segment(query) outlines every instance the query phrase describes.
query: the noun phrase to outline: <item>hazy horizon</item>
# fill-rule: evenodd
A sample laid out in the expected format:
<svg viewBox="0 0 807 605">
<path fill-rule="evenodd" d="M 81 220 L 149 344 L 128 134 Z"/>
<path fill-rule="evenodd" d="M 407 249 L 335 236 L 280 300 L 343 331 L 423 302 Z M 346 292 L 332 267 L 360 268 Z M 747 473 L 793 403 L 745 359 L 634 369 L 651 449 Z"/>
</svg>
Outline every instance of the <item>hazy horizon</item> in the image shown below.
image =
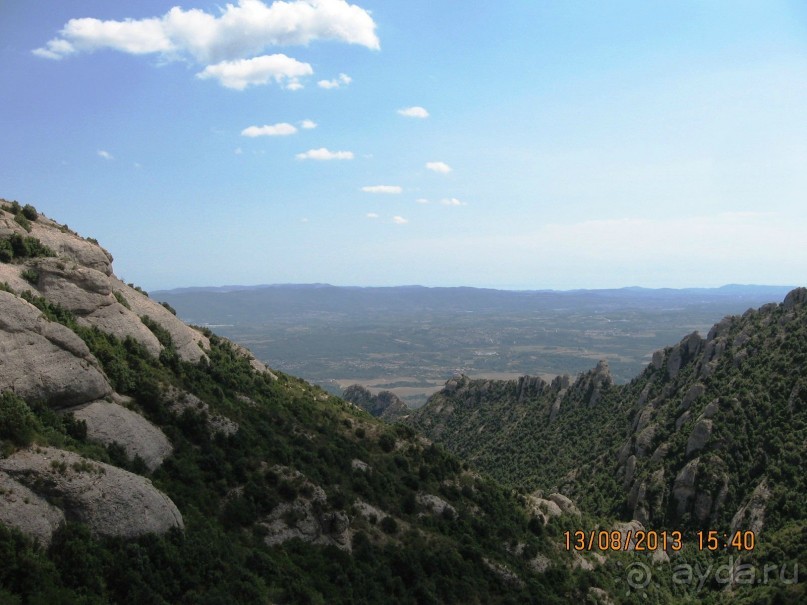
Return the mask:
<svg viewBox="0 0 807 605">
<path fill-rule="evenodd" d="M 796 288 L 800 285 L 778 284 L 745 284 L 727 283 L 713 286 L 649 287 L 637 285 L 629 285 L 604 288 L 574 288 L 560 289 L 536 287 L 500 286 L 500 287 L 480 285 L 450 285 L 398 284 L 393 285 L 359 284 L 339 284 L 323 282 L 288 282 L 282 283 L 199 285 L 188 285 L 154 289 L 153 292 L 168 292 L 180 290 L 243 289 L 251 289 L 277 287 L 329 287 L 367 289 L 378 288 L 424 288 L 429 289 L 452 288 L 536 292 L 561 292 L 619 290 L 637 289 L 644 290 L 715 290 L 731 288 L 758 288 L 765 289 Z"/>
</svg>

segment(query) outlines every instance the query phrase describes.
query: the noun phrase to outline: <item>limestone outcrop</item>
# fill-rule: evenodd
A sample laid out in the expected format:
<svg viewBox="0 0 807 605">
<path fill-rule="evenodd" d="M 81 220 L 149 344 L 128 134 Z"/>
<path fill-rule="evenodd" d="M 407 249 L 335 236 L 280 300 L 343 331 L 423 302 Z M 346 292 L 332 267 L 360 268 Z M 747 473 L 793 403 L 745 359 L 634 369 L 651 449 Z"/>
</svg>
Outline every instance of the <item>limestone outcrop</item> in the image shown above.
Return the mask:
<svg viewBox="0 0 807 605">
<path fill-rule="evenodd" d="M 133 459 L 138 455 L 150 471 L 154 471 L 173 450 L 171 443 L 161 430 L 141 415 L 116 403 L 98 400 L 87 404 L 70 409 L 76 419 L 86 423 L 88 438 L 96 440 L 105 445 L 116 443 L 123 447 L 128 457 Z"/>
<path fill-rule="evenodd" d="M 84 522 L 95 535 L 133 537 L 149 533 L 164 533 L 171 529 L 184 527 L 182 516 L 170 498 L 155 488 L 148 479 L 108 464 L 90 460 L 72 452 L 51 448 L 36 447 L 18 451 L 8 458 L 0 460 L 0 472 L 27 488 L 42 500 L 50 502 L 61 511 L 66 519 Z M 46 542 L 46 528 L 36 528 Z M 53 519 L 53 509 L 42 505 L 42 510 L 47 509 Z"/>
<path fill-rule="evenodd" d="M 0 291 L 0 391 L 10 390 L 22 398 L 29 400 L 43 401 L 54 407 L 64 407 L 88 402 L 110 395 L 112 390 L 97 362 L 83 341 L 74 332 L 58 323 L 48 321 L 36 307 L 11 293 Z"/>
</svg>

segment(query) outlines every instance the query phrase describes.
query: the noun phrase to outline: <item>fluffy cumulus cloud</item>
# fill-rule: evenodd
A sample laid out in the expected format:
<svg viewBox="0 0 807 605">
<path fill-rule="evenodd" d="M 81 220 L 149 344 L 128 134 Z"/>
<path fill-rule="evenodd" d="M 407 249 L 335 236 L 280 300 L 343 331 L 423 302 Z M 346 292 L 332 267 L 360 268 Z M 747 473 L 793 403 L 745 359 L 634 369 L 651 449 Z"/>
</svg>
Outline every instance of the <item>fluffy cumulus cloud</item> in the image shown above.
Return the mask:
<svg viewBox="0 0 807 605">
<path fill-rule="evenodd" d="M 344 0 L 278 0 L 268 5 L 262 0 L 240 0 L 235 4 L 228 4 L 215 15 L 200 9 L 172 8 L 162 16 L 143 19 L 103 20 L 92 18 L 79 18 L 68 21 L 56 37 L 32 52 L 36 55 L 50 59 L 60 59 L 81 52 L 91 52 L 101 49 L 111 49 L 131 54 L 156 54 L 165 60 L 189 59 L 208 67 L 200 74 L 216 75 L 212 67 L 223 70 L 243 59 L 257 56 L 272 46 L 306 45 L 315 40 L 328 40 L 364 46 L 373 50 L 381 47 L 375 31 L 376 25 L 368 11 Z M 267 83 L 272 77 L 242 79 L 220 79 L 221 83 L 232 88 L 241 89 L 248 84 Z M 287 88 L 296 89 L 302 85 L 292 78 Z"/>
<path fill-rule="evenodd" d="M 291 124 L 287 123 L 278 123 L 273 125 L 255 126 L 250 126 L 241 131 L 241 135 L 248 137 L 273 136 L 286 136 L 291 135 L 297 132 L 297 128 Z"/>
<path fill-rule="evenodd" d="M 392 220 L 396 224 L 400 224 L 400 225 L 408 223 L 409 221 L 405 218 L 401 216 L 395 215 Z"/>
<path fill-rule="evenodd" d="M 370 212 L 366 214 L 366 218 L 371 219 L 378 219 L 379 217 L 378 213 Z"/>
<path fill-rule="evenodd" d="M 274 54 L 233 61 L 224 61 L 207 67 L 196 75 L 199 79 L 215 78 L 225 87 L 238 90 L 242 90 L 251 85 L 267 84 L 271 79 L 288 89 L 295 90 L 303 87 L 299 82 L 299 77 L 313 74 L 313 70 L 310 64 L 301 62 L 282 54 Z"/>
<path fill-rule="evenodd" d="M 416 203 L 425 205 L 430 203 L 428 199 L 426 198 L 418 198 L 417 200 L 416 198 Z"/>
<path fill-rule="evenodd" d="M 433 162 L 426 162 L 425 167 L 429 170 L 437 173 L 446 174 L 452 171 L 452 168 L 447 164 L 441 161 L 437 161 Z"/>
<path fill-rule="evenodd" d="M 402 191 L 402 187 L 394 185 L 376 185 L 372 186 L 365 186 L 360 189 L 364 192 L 378 194 L 400 194 Z"/>
<path fill-rule="evenodd" d="M 337 78 L 330 80 L 321 80 L 317 83 L 319 87 L 326 89 L 330 89 L 339 88 L 348 85 L 352 80 L 352 78 L 342 72 Z"/>
<path fill-rule="evenodd" d="M 312 149 L 305 152 L 296 154 L 296 158 L 302 160 L 310 159 L 317 160 L 352 160 L 354 156 L 353 152 L 347 151 L 331 151 L 323 147 L 324 148 Z"/>
<path fill-rule="evenodd" d="M 406 117 L 421 118 L 425 118 L 429 117 L 429 113 L 425 108 L 418 106 L 413 106 L 411 107 L 403 108 L 398 110 L 398 114 Z"/>
<path fill-rule="evenodd" d="M 309 119 L 307 119 L 300 122 L 300 127 L 304 129 L 313 129 L 317 127 L 317 124 L 313 121 Z"/>
<path fill-rule="evenodd" d="M 463 206 L 467 204 L 454 197 L 451 198 L 445 198 L 439 201 L 442 205 L 451 206 Z"/>
<path fill-rule="evenodd" d="M 98 156 L 106 160 L 110 160 L 114 159 L 114 156 L 107 151 L 105 150 L 98 150 L 97 155 L 98 153 Z"/>
</svg>

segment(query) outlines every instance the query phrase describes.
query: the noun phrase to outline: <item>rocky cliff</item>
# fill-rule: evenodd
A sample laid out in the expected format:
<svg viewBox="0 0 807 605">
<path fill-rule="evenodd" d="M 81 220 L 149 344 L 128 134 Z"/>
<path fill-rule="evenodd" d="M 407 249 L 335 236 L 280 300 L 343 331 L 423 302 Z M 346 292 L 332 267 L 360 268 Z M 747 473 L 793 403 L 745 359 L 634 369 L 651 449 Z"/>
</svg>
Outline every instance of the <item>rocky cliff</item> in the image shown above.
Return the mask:
<svg viewBox="0 0 807 605">
<path fill-rule="evenodd" d="M 410 411 L 407 405 L 393 393 L 389 391 L 382 391 L 374 395 L 366 388 L 360 385 L 356 384 L 347 387 L 341 396 L 346 400 L 358 406 L 374 416 L 390 422 L 393 422 L 402 418 L 407 415 Z"/>
<path fill-rule="evenodd" d="M 130 399 L 115 392 L 115 381 L 87 345 L 88 334 L 107 334 L 122 342 L 135 342 L 151 355 L 158 358 L 167 348 L 160 340 L 170 339 L 171 349 L 182 360 L 194 363 L 206 358 L 210 345 L 207 336 L 183 323 L 167 309 L 140 290 L 119 280 L 112 271 L 112 256 L 93 240 L 88 240 L 32 209 L 3 201 L 0 205 L 0 316 L 0 391 L 32 405 L 40 405 L 80 426 L 89 441 L 104 446 L 119 446 L 130 459 L 138 459 L 153 472 L 172 451 L 172 444 L 162 430 L 144 417 Z M 7 439 L 4 443 L 5 458 L 0 461 L 0 520 L 48 543 L 54 530 L 64 518 L 85 521 L 97 534 L 130 536 L 182 527 L 182 517 L 173 502 L 146 479 L 121 468 L 89 460 L 76 453 L 54 448 L 14 448 Z M 54 314 L 70 315 L 70 322 L 54 321 Z M 3 410 L 9 423 L 11 402 Z"/>
</svg>

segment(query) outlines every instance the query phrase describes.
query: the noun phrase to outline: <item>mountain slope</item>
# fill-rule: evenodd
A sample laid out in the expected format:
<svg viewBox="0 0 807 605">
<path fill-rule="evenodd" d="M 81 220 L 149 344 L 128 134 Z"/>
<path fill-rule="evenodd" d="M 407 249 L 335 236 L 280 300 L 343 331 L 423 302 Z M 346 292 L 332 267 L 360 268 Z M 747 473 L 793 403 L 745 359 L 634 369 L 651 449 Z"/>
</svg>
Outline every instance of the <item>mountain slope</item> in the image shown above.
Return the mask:
<svg viewBox="0 0 807 605">
<path fill-rule="evenodd" d="M 408 419 L 412 426 L 509 486 L 562 492 L 589 513 L 637 520 L 652 528 L 681 529 L 694 536 L 698 530 L 715 530 L 730 536 L 736 531 L 753 530 L 764 547 L 757 556 L 773 553 L 805 563 L 807 542 L 807 482 L 803 470 L 807 444 L 807 288 L 792 290 L 781 304 L 770 304 L 718 322 L 705 338 L 693 332 L 676 345 L 656 352 L 650 365 L 628 385 L 612 385 L 604 362 L 575 380 L 563 376 L 550 383 L 530 376 L 508 382 L 454 378 Z"/>
<path fill-rule="evenodd" d="M 208 330 L 185 327 L 169 310 L 113 276 L 108 253 L 30 208 L 4 202 L 0 209 L 0 309 L 0 469 L 0 603 L 485 603 L 558 602 L 587 596 L 593 573 L 573 564 L 581 558 L 560 548 L 558 534 L 569 521 L 564 515 L 542 522 L 525 499 L 482 477 L 405 426 L 391 428 L 353 406 L 293 377 L 269 371 L 242 349 Z M 615 579 L 606 576 L 597 583 L 612 587 Z"/>
</svg>

